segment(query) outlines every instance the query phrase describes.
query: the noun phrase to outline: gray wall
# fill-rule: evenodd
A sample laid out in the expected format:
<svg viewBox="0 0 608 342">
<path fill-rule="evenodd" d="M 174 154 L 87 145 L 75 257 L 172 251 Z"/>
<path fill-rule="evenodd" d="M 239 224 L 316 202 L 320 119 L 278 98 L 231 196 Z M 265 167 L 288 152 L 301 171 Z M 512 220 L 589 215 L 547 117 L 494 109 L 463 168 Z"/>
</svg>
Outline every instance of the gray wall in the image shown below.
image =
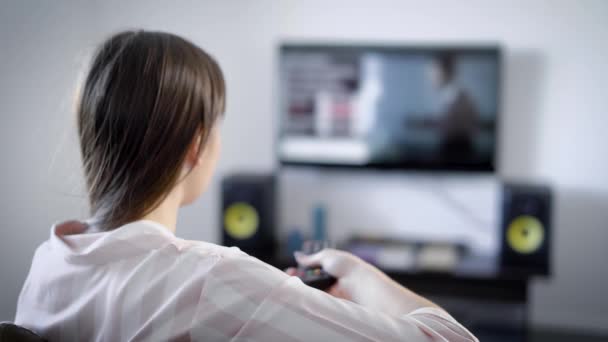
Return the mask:
<svg viewBox="0 0 608 342">
<path fill-rule="evenodd" d="M 0 213 L 3 237 L 0 241 L 0 321 L 13 319 L 16 297 L 25 277 L 34 248 L 48 236 L 51 223 L 67 218 L 86 217 L 86 203 L 82 188 L 72 109 L 73 92 L 81 67 L 92 47 L 110 33 L 120 29 L 138 27 L 167 30 L 186 36 L 215 55 L 226 72 L 229 96 L 220 173 L 238 169 L 271 170 L 276 164 L 272 148 L 275 120 L 273 49 L 279 38 L 302 39 L 425 42 L 501 42 L 506 49 L 501 173 L 507 176 L 546 180 L 555 186 L 557 193 L 554 278 L 534 282 L 532 289 L 532 319 L 535 324 L 608 330 L 608 297 L 604 293 L 608 272 L 603 264 L 608 258 L 608 153 L 606 81 L 608 77 L 608 1 L 424 1 L 236 1 L 32 1 L 4 0 L 0 4 L 0 154 L 3 163 L 0 172 Z M 187 238 L 217 241 L 217 177 L 207 195 L 181 213 L 178 234 Z"/>
</svg>

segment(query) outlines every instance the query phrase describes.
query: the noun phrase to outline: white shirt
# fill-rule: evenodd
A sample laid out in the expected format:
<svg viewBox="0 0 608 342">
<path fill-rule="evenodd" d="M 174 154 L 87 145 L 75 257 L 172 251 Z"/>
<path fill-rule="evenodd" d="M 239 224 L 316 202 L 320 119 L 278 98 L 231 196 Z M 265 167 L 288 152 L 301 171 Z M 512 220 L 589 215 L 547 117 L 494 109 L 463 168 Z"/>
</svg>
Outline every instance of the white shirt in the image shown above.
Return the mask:
<svg viewBox="0 0 608 342">
<path fill-rule="evenodd" d="M 478 341 L 475 337 L 441 309 L 423 308 L 399 317 L 394 317 L 330 295 L 305 285 L 301 281 L 238 250 L 198 241 L 189 241 L 177 238 L 163 226 L 150 221 L 137 221 L 107 232 L 87 232 L 88 224 L 78 221 L 69 221 L 52 227 L 51 237 L 36 250 L 31 269 L 18 300 L 16 324 L 29 328 L 50 340 L 71 341 L 179 340 L 184 341 L 458 341 Z"/>
</svg>

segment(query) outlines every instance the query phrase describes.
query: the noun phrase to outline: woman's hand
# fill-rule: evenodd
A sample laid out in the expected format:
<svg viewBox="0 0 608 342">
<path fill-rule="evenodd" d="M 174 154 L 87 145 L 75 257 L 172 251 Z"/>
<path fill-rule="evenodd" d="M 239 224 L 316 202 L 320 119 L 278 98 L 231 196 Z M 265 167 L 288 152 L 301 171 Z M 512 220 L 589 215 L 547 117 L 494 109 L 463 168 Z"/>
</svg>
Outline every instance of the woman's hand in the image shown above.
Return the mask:
<svg viewBox="0 0 608 342">
<path fill-rule="evenodd" d="M 321 266 L 325 272 L 337 278 L 337 282 L 327 292 L 337 297 L 349 300 L 364 306 L 369 307 L 388 314 L 397 315 L 405 314 L 422 307 L 437 307 L 435 304 L 405 288 L 394 281 L 375 267 L 350 253 L 333 249 L 325 249 L 315 254 L 307 255 L 298 252 L 294 254 L 299 265 L 306 267 Z M 291 275 L 295 274 L 295 269 L 288 269 L 287 273 Z"/>
</svg>

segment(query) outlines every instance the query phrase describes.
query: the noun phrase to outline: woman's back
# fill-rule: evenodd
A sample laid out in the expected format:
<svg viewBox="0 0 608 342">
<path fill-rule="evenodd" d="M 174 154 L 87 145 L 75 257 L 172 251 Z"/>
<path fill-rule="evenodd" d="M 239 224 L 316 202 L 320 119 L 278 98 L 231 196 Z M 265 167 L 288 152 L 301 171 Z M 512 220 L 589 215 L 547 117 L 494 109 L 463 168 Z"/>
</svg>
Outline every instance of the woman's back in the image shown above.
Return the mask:
<svg viewBox="0 0 608 342">
<path fill-rule="evenodd" d="M 341 340 L 423 340 L 440 336 L 457 341 L 469 341 L 473 338 L 450 317 L 439 310 L 430 308 L 399 317 L 390 317 L 308 287 L 299 280 L 248 256 L 235 248 L 228 248 L 206 243 L 178 239 L 163 226 L 149 221 L 138 221 L 108 232 L 92 232 L 85 222 L 70 221 L 54 226 L 50 239 L 38 248 L 27 280 L 19 299 L 16 323 L 36 331 L 50 340 L 73 341 L 91 340 L 100 341 L 146 340 L 200 340 L 209 341 L 248 340 L 252 341 Z"/>
</svg>

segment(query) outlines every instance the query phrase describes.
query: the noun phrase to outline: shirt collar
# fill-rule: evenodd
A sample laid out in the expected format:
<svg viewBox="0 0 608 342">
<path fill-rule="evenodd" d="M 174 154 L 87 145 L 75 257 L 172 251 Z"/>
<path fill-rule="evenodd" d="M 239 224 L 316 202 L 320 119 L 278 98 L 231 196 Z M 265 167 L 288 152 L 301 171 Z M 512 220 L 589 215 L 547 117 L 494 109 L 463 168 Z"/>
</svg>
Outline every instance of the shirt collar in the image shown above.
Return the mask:
<svg viewBox="0 0 608 342">
<path fill-rule="evenodd" d="M 142 220 L 133 222 L 109 231 L 97 231 L 91 224 L 91 220 L 83 221 L 71 220 L 54 225 L 51 230 L 50 247 L 61 253 L 68 262 L 81 264 L 104 263 L 119 259 L 144 253 L 154 249 L 159 249 L 174 242 L 176 238 L 172 232 L 162 225 L 152 221 Z"/>
</svg>

